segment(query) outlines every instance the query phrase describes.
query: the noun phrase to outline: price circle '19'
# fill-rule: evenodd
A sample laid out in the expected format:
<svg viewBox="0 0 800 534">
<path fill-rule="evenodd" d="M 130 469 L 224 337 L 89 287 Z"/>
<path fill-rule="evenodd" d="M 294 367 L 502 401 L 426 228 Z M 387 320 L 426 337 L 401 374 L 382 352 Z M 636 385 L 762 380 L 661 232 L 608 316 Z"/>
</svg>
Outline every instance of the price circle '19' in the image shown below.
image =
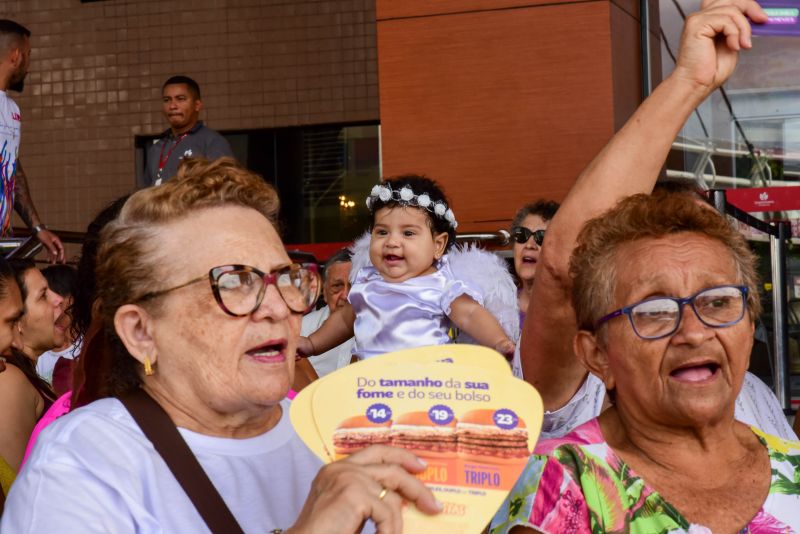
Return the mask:
<svg viewBox="0 0 800 534">
<path fill-rule="evenodd" d="M 446 425 L 453 421 L 454 418 L 454 414 L 452 410 L 449 406 L 439 404 L 431 407 L 428 412 L 429 419 L 435 424 L 440 425 Z"/>
<path fill-rule="evenodd" d="M 509 409 L 499 409 L 494 412 L 493 419 L 496 425 L 500 428 L 507 430 L 511 430 L 517 427 L 519 423 L 519 418 L 515 412 Z"/>
<path fill-rule="evenodd" d="M 367 408 L 366 413 L 366 418 L 373 423 L 380 424 L 391 420 L 392 416 L 392 411 L 390 407 L 385 404 L 379 403 L 374 403 Z"/>
</svg>

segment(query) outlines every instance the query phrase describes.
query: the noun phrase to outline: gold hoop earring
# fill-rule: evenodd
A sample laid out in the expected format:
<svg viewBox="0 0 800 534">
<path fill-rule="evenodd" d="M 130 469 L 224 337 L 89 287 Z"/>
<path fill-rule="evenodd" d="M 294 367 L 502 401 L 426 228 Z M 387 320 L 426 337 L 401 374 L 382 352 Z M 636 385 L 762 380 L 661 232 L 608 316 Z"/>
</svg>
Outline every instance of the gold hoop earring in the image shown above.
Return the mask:
<svg viewBox="0 0 800 534">
<path fill-rule="evenodd" d="M 149 356 L 146 356 L 144 360 L 144 367 L 145 375 L 148 376 L 152 376 L 154 373 Z"/>
</svg>

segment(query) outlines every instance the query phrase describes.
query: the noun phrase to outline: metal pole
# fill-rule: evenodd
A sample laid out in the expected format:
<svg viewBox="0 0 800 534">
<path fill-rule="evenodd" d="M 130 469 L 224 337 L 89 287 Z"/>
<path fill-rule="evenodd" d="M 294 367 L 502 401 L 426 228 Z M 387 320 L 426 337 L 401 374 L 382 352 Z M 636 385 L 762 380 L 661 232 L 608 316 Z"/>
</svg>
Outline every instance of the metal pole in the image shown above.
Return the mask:
<svg viewBox="0 0 800 534">
<path fill-rule="evenodd" d="M 649 29 L 650 23 L 650 19 L 649 0 L 640 0 L 641 60 L 642 84 L 642 100 L 646 99 L 650 94 L 652 90 L 651 83 L 652 78 L 650 61 L 651 51 L 651 41 Z"/>
<path fill-rule="evenodd" d="M 787 272 L 787 262 L 786 255 L 787 243 L 791 236 L 791 225 L 785 221 L 769 224 L 755 218 L 732 205 L 728 205 L 724 190 L 712 190 L 712 196 L 714 207 L 723 215 L 728 213 L 738 220 L 769 235 L 770 243 L 771 271 L 773 306 L 773 359 L 774 387 L 777 399 L 786 413 L 791 413 L 791 402 L 788 345 Z"/>
<path fill-rule="evenodd" d="M 712 190 L 713 197 L 712 200 L 714 206 L 717 211 L 725 217 L 726 211 L 727 202 L 724 190 L 714 189 L 716 190 Z"/>
<path fill-rule="evenodd" d="M 774 364 L 774 382 L 777 399 L 784 410 L 788 413 L 791 409 L 790 378 L 788 374 L 789 365 L 788 350 L 788 317 L 787 306 L 786 243 L 791 234 L 791 228 L 788 222 L 782 221 L 777 223 L 778 237 L 770 235 L 770 241 L 773 290 L 773 326 Z"/>
</svg>

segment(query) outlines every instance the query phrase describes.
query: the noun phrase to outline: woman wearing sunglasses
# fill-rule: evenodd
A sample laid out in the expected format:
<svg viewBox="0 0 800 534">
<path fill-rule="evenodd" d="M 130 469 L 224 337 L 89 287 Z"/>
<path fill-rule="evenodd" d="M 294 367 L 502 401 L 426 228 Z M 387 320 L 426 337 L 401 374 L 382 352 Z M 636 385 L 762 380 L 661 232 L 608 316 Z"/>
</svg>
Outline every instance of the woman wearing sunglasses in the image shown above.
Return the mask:
<svg viewBox="0 0 800 534">
<path fill-rule="evenodd" d="M 275 228 L 279 201 L 273 188 L 229 159 L 185 162 L 176 177 L 160 186 L 139 191 L 129 198 L 118 217 L 103 230 L 97 261 L 97 293 L 102 329 L 87 344 L 81 361 L 89 382 L 107 382 L 110 397 L 99 399 L 60 418 L 43 432 L 6 503 L 2 532 L 276 532 L 288 529 L 299 532 L 322 532 L 334 525 L 340 532 L 356 532 L 368 518 L 387 531 L 397 531 L 403 499 L 412 500 L 422 511 L 438 512 L 434 496 L 411 474 L 425 469 L 421 461 L 406 451 L 375 447 L 324 468 L 291 428 L 285 396 L 292 382 L 301 317 L 316 301 L 320 285 L 316 271 L 290 262 Z"/>
<path fill-rule="evenodd" d="M 550 221 L 560 206 L 555 201 L 538 200 L 520 208 L 514 217 L 511 228 L 511 233 L 513 244 L 514 269 L 519 282 L 518 302 L 520 313 L 520 329 L 521 327 L 529 304 L 545 231 Z"/>
</svg>

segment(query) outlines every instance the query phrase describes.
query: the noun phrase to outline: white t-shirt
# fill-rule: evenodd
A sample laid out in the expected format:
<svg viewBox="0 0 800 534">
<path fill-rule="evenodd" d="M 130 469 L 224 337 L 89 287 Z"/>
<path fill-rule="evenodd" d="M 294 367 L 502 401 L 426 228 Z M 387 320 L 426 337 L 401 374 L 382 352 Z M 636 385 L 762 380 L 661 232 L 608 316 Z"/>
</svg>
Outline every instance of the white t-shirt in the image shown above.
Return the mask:
<svg viewBox="0 0 800 534">
<path fill-rule="evenodd" d="M 62 351 L 48 351 L 40 355 L 36 362 L 36 371 L 38 375 L 52 385 L 53 374 L 55 365 L 60 358 L 74 359 L 76 355 L 80 353 L 81 347 L 81 343 L 77 341 Z"/>
<path fill-rule="evenodd" d="M 210 531 L 169 469 L 121 403 L 115 399 L 102 399 L 60 418 L 43 431 L 29 459 L 14 484 L 6 502 L 0 531 L 17 534 L 38 532 L 45 533 L 201 533 Z M 263 534 L 277 528 L 286 529 L 295 522 L 308 495 L 311 483 L 323 463 L 303 443 L 291 426 L 288 411 L 290 403 L 285 400 L 281 403 L 283 414 L 277 426 L 263 435 L 246 439 L 218 438 L 178 429 L 245 532 Z"/>
<path fill-rule="evenodd" d="M 322 354 L 308 358 L 309 362 L 314 368 L 317 374 L 320 378 L 350 363 L 355 339 L 351 338 L 340 345 Z M 301 333 L 302 336 L 308 336 L 320 328 L 323 323 L 327 320 L 331 313 L 330 306 L 326 306 L 318 310 L 315 310 L 305 315 L 302 320 Z"/>
<path fill-rule="evenodd" d="M 779 405 L 777 399 L 769 388 L 753 374 L 747 372 L 740 392 L 735 403 L 735 418 L 744 423 L 757 428 L 765 433 L 789 440 L 798 440 Z M 580 425 L 600 415 L 606 393 L 604 383 L 597 377 L 590 373 L 576 393 L 568 403 L 557 410 L 545 413 L 540 439 L 550 439 L 564 436 Z"/>
<path fill-rule="evenodd" d="M 0 189 L 0 228 L 0 236 L 4 233 L 10 223 L 13 208 L 15 173 L 21 136 L 21 119 L 19 107 L 12 99 L 8 97 L 5 91 L 0 91 Z"/>
</svg>

